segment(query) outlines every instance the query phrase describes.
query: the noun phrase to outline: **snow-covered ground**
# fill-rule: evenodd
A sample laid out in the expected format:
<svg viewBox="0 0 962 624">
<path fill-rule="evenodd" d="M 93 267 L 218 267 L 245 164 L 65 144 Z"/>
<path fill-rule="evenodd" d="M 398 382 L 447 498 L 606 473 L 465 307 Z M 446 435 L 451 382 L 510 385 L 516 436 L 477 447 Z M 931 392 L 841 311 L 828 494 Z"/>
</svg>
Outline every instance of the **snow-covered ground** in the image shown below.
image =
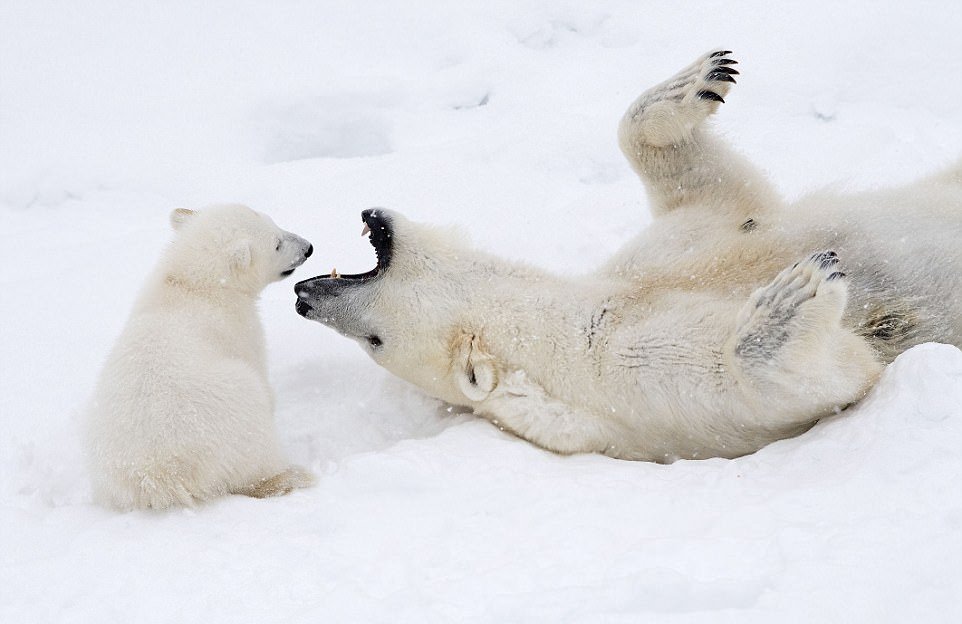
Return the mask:
<svg viewBox="0 0 962 624">
<path fill-rule="evenodd" d="M 902 355 L 861 406 L 746 458 L 658 465 L 548 454 L 433 400 L 378 368 L 351 342 L 294 314 L 292 280 L 268 288 L 262 300 L 281 435 L 293 459 L 317 472 L 317 486 L 277 500 L 226 498 L 188 511 L 119 514 L 93 506 L 77 438 L 77 416 L 144 276 L 169 238 L 168 210 L 224 201 L 246 202 L 313 242 L 317 251 L 296 276 L 370 269 L 374 253 L 359 236 L 361 208 L 386 205 L 419 220 L 461 225 L 481 247 L 559 271 L 580 271 L 601 261 L 649 220 L 643 191 L 615 146 L 619 115 L 636 94 L 714 46 L 735 49 L 742 74 L 717 124 L 746 155 L 763 164 L 786 196 L 832 182 L 848 187 L 889 186 L 934 170 L 962 154 L 962 6 L 957 2 L 779 3 L 572 1 L 197 3 L 52 2 L 7 0 L 0 10 L 0 622 L 668 622 L 961 621 L 962 609 L 962 351 L 928 344 Z"/>
</svg>

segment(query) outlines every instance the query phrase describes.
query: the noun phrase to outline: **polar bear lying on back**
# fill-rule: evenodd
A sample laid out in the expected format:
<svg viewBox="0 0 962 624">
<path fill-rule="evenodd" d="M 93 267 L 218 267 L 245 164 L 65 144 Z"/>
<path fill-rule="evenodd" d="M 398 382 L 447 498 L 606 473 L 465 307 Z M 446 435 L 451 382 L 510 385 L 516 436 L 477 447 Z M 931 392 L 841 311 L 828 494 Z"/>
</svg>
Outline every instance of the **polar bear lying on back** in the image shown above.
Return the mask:
<svg viewBox="0 0 962 624">
<path fill-rule="evenodd" d="M 272 392 L 268 380 L 263 332 L 255 305 L 260 291 L 270 283 L 291 274 L 313 251 L 308 241 L 278 228 L 269 218 L 246 207 L 230 205 L 210 208 L 199 212 L 177 209 L 170 217 L 177 234 L 136 303 L 126 327 L 103 369 L 87 419 L 87 448 L 97 501 L 120 509 L 167 508 L 230 493 L 261 497 L 282 494 L 311 483 L 310 473 L 286 463 L 274 432 Z"/>
<path fill-rule="evenodd" d="M 902 189 L 851 196 L 814 196 L 787 206 L 752 165 L 729 150 L 702 122 L 719 107 L 738 73 L 728 51 L 708 53 L 667 81 L 645 92 L 628 108 L 619 128 L 620 147 L 647 187 L 655 221 L 597 272 L 578 278 L 559 277 L 470 249 L 446 232 L 415 224 L 390 211 L 368 210 L 362 214 L 378 257 L 377 268 L 363 275 L 321 276 L 296 285 L 298 312 L 360 342 L 377 363 L 447 402 L 473 407 L 476 413 L 542 447 L 563 453 L 597 452 L 620 458 L 661 461 L 677 458 L 732 457 L 749 453 L 774 440 L 798 434 L 823 417 L 859 399 L 875 381 L 883 365 L 912 345 L 933 340 L 962 345 L 962 165 Z"/>
</svg>

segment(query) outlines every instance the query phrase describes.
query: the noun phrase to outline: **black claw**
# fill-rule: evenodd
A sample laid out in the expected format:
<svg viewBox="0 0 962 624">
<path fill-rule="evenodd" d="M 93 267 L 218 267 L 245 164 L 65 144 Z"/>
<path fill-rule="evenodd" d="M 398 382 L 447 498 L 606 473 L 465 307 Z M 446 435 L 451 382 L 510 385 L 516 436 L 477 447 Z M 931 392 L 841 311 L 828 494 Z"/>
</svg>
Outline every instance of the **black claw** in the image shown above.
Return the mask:
<svg viewBox="0 0 962 624">
<path fill-rule="evenodd" d="M 728 82 L 735 83 L 736 81 L 732 76 L 725 73 L 711 72 L 706 77 L 706 81 L 715 81 Z"/>
<path fill-rule="evenodd" d="M 829 258 L 822 259 L 820 263 L 820 269 L 825 270 L 833 266 L 839 262 L 838 257 L 827 257 Z"/>
<path fill-rule="evenodd" d="M 712 62 L 716 65 L 729 65 L 738 64 L 737 60 L 725 58 L 722 58 Z"/>
<path fill-rule="evenodd" d="M 756 222 L 753 218 L 749 218 L 748 220 L 743 223 L 740 227 L 741 230 L 745 232 L 751 232 L 755 230 L 757 226 Z"/>
<path fill-rule="evenodd" d="M 833 273 L 829 275 L 826 279 L 826 281 L 834 281 L 846 277 L 846 274 L 842 272 L 833 272 Z"/>
<path fill-rule="evenodd" d="M 709 58 L 713 58 L 727 55 L 733 53 L 730 51 L 716 51 L 711 54 Z"/>
<path fill-rule="evenodd" d="M 739 75 L 739 72 L 733 68 L 722 66 L 717 66 L 712 69 L 713 73 L 717 72 L 718 73 L 724 73 L 734 75 Z"/>
<path fill-rule="evenodd" d="M 708 90 L 701 90 L 696 94 L 701 98 L 707 100 L 721 102 L 719 103 L 724 103 L 724 99 L 718 94 Z"/>
</svg>

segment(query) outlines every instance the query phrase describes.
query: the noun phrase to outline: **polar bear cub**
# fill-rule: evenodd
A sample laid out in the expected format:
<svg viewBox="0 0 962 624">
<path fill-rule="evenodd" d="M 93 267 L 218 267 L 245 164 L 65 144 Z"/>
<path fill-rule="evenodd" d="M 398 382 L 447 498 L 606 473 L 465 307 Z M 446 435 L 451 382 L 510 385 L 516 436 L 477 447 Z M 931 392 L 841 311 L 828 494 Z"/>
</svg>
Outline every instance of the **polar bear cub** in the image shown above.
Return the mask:
<svg viewBox="0 0 962 624">
<path fill-rule="evenodd" d="M 103 368 L 86 420 L 87 450 L 96 501 L 120 509 L 150 508 L 161 509 L 232 493 L 263 497 L 283 494 L 312 483 L 311 474 L 286 462 L 274 430 L 272 390 L 269 385 L 263 332 L 255 302 L 266 285 L 289 275 L 314 251 L 309 241 L 278 228 L 267 216 L 240 205 L 223 205 L 197 211 L 177 209 L 170 216 L 176 236 L 138 298 L 126 326 Z"/>
</svg>

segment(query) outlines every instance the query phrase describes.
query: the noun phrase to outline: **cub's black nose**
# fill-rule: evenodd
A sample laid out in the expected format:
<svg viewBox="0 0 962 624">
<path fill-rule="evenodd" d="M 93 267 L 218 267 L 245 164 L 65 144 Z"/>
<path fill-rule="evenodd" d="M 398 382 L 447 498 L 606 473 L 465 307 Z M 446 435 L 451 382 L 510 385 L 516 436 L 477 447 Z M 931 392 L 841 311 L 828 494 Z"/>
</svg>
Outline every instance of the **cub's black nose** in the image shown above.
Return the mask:
<svg viewBox="0 0 962 624">
<path fill-rule="evenodd" d="M 305 253 L 304 254 L 305 257 L 309 257 L 312 255 L 313 251 L 313 245 L 309 245 L 309 246 Z"/>
</svg>

